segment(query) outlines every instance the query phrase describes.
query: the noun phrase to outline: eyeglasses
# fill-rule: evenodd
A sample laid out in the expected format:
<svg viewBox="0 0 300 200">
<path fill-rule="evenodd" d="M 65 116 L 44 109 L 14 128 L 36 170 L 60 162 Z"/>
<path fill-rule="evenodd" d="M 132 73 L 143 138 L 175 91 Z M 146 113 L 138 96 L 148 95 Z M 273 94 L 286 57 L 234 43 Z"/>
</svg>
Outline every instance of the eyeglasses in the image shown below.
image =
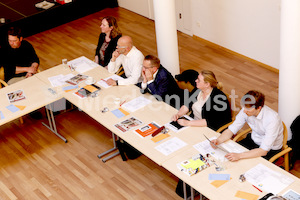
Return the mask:
<svg viewBox="0 0 300 200">
<path fill-rule="evenodd" d="M 117 48 L 126 48 L 126 46 L 121 46 L 117 45 Z"/>
<path fill-rule="evenodd" d="M 143 68 L 148 69 L 153 68 L 153 66 L 149 67 L 143 66 Z"/>
</svg>

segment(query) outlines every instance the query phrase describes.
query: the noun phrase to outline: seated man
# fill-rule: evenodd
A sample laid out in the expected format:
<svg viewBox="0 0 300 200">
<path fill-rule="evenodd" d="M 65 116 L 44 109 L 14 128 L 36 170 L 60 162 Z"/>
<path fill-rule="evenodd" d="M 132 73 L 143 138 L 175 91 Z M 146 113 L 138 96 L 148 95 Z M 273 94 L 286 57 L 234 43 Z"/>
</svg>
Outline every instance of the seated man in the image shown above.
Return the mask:
<svg viewBox="0 0 300 200">
<path fill-rule="evenodd" d="M 4 64 L 3 62 L 5 76 L 5 80 L 9 85 L 23 79 L 31 76 L 36 73 L 39 66 L 39 59 L 34 49 L 31 44 L 27 40 L 23 40 L 22 33 L 20 29 L 15 27 L 11 27 L 8 31 L 8 39 L 9 45 L 3 49 L 4 56 Z"/>
<path fill-rule="evenodd" d="M 117 45 L 117 49 L 113 52 L 112 57 L 107 67 L 109 73 L 116 73 L 122 64 L 125 74 L 126 78 L 125 79 L 116 81 L 112 79 L 108 79 L 107 82 L 108 85 L 116 86 L 117 85 L 127 85 L 134 84 L 138 83 L 138 82 L 141 77 L 142 65 L 144 57 L 142 53 L 134 46 L 131 37 L 127 36 L 122 36 L 118 41 Z"/>
<path fill-rule="evenodd" d="M 265 98 L 263 94 L 257 91 L 252 90 L 245 94 L 241 101 L 243 107 L 236 117 L 235 121 L 215 140 L 211 141 L 216 145 L 220 144 L 228 140 L 240 130 L 246 122 L 247 122 L 251 129 L 252 129 L 252 133 L 247 135 L 247 137 L 239 142 L 242 145 L 250 150 L 246 152 L 240 153 L 230 153 L 225 156 L 228 160 L 233 161 L 237 161 L 241 159 L 258 157 L 262 156 L 266 159 L 270 159 L 272 156 L 281 151 L 282 144 L 283 140 L 283 127 L 282 122 L 277 112 L 276 112 L 264 104 Z"/>
<path fill-rule="evenodd" d="M 142 73 L 143 81 L 141 82 L 136 85 L 142 88 L 142 93 L 144 93 L 148 92 L 153 95 L 155 95 L 157 99 L 160 99 L 165 101 L 170 104 L 170 105 L 175 106 L 175 100 L 177 99 L 171 98 L 171 102 L 168 102 L 167 96 L 177 95 L 174 97 L 178 97 L 177 101 L 179 101 L 179 97 L 178 96 L 179 92 L 179 88 L 171 73 L 160 64 L 160 60 L 156 57 L 152 55 L 147 55 L 144 60 L 143 62 L 143 66 Z"/>
</svg>

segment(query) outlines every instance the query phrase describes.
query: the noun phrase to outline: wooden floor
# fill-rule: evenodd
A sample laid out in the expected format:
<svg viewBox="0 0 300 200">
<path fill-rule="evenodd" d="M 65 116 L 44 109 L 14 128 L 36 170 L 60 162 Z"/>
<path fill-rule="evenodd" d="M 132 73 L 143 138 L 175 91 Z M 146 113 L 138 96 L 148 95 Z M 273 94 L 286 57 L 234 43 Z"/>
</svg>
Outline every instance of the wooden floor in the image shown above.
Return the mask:
<svg viewBox="0 0 300 200">
<path fill-rule="evenodd" d="M 0 200 L 20 199 L 37 200 L 43 199 L 62 200 L 135 199 L 181 199 L 174 192 L 178 179 L 143 155 L 135 160 L 123 162 L 119 156 L 105 163 L 98 159 L 96 155 L 112 147 L 112 141 L 110 132 L 84 113 L 76 110 L 56 115 L 57 127 L 60 133 L 66 137 L 69 142 L 65 143 L 59 139 L 41 124 L 42 120 L 35 120 L 28 116 L 24 118 L 24 124 L 20 125 L 18 119 L 0 127 L 0 150 L 1 154 L 0 161 L 1 166 L 0 173 Z M 83 56 L 93 59 L 100 29 L 100 18 L 107 15 L 116 16 L 124 36 L 129 35 L 133 38 L 135 46 L 142 51 L 144 55 L 151 54 L 156 55 L 156 47 L 154 22 L 141 16 L 121 8 L 115 8 L 104 10 L 50 30 L 25 38 L 33 44 L 41 61 L 41 69 L 45 70 L 61 63 L 62 58 L 72 59 Z M 250 89 L 257 89 L 266 94 L 266 104 L 277 111 L 278 103 L 278 74 L 249 61 L 224 51 L 209 44 L 182 33 L 178 32 L 181 70 L 192 68 L 197 70 L 208 69 L 214 71 L 219 81 L 223 82 L 225 92 L 229 93 L 232 89 L 240 97 Z M 300 178 L 300 162 L 291 172 Z"/>
</svg>

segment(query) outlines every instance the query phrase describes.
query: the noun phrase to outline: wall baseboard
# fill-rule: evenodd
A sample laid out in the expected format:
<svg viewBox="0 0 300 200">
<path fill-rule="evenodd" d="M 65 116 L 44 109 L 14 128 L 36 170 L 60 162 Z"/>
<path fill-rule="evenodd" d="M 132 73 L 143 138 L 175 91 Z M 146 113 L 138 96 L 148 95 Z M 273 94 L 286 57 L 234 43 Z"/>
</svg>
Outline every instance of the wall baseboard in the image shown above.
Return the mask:
<svg viewBox="0 0 300 200">
<path fill-rule="evenodd" d="M 208 44 L 209 45 L 213 46 L 213 47 L 221 49 L 227 52 L 235 55 L 243 59 L 245 59 L 258 65 L 269 70 L 274 72 L 279 73 L 279 69 L 273 67 L 265 64 L 256 60 L 253 59 L 241 54 L 231 50 L 219 45 L 204 39 L 198 36 L 194 35 L 193 34 L 193 38 L 197 40 Z"/>
</svg>

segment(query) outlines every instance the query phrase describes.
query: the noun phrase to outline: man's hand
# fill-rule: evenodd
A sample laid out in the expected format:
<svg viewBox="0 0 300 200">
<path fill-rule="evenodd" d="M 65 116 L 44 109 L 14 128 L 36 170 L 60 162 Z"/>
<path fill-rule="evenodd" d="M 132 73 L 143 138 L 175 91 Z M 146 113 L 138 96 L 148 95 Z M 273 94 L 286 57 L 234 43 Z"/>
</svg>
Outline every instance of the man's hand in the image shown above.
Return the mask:
<svg viewBox="0 0 300 200">
<path fill-rule="evenodd" d="M 225 155 L 225 156 L 228 160 L 234 162 L 232 161 L 237 161 L 241 159 L 240 156 L 240 154 L 238 153 L 229 153 Z"/>
<path fill-rule="evenodd" d="M 117 85 L 115 80 L 114 80 L 110 78 L 111 79 L 109 79 L 105 82 L 110 86 L 116 86 Z"/>
<path fill-rule="evenodd" d="M 27 74 L 35 74 L 37 71 L 36 67 L 32 66 L 30 67 L 28 67 L 27 72 Z M 27 76 L 27 75 L 26 74 L 26 76 Z"/>
<path fill-rule="evenodd" d="M 24 76 L 27 78 L 33 75 L 32 73 L 28 73 Z"/>
<path fill-rule="evenodd" d="M 153 73 L 148 69 L 143 69 L 142 72 L 143 82 L 146 83 L 149 81 L 153 80 Z"/>
<path fill-rule="evenodd" d="M 211 144 L 212 148 L 216 149 L 217 148 L 213 145 L 211 143 L 215 144 L 216 146 L 220 144 L 221 143 L 217 140 L 219 139 L 215 139 L 211 140 L 211 141 L 210 146 Z"/>
<path fill-rule="evenodd" d="M 120 54 L 119 53 L 117 50 L 115 50 L 112 55 L 111 61 L 114 62 L 116 62 L 114 61 L 118 58 L 116 57 L 119 57 Z"/>
</svg>

